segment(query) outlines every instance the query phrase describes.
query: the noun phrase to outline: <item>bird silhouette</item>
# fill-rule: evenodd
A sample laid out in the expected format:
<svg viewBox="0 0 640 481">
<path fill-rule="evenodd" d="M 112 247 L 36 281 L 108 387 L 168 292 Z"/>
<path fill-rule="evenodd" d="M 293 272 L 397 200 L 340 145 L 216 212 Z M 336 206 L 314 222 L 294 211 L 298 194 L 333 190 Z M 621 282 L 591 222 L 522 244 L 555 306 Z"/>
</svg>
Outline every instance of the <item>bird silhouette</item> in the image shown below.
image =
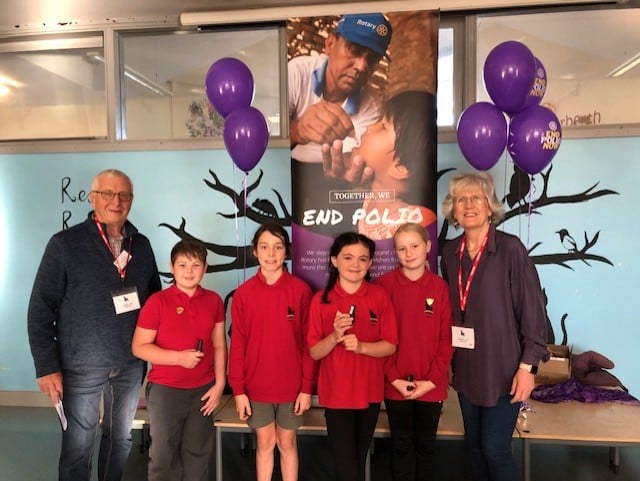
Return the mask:
<svg viewBox="0 0 640 481">
<path fill-rule="evenodd" d="M 569 233 L 567 229 L 562 229 L 556 232 L 559 236 L 562 244 L 565 249 L 569 252 L 577 252 L 577 245 L 575 240 Z"/>
<path fill-rule="evenodd" d="M 255 209 L 269 216 L 278 219 L 278 214 L 277 210 L 274 205 L 270 201 L 266 199 L 258 198 L 251 204 Z"/>
<path fill-rule="evenodd" d="M 531 188 L 531 179 L 529 175 L 521 169 L 514 163 L 513 165 L 514 171 L 511 177 L 509 187 L 509 191 L 502 200 L 502 202 L 506 202 L 510 208 L 524 200 Z"/>
</svg>

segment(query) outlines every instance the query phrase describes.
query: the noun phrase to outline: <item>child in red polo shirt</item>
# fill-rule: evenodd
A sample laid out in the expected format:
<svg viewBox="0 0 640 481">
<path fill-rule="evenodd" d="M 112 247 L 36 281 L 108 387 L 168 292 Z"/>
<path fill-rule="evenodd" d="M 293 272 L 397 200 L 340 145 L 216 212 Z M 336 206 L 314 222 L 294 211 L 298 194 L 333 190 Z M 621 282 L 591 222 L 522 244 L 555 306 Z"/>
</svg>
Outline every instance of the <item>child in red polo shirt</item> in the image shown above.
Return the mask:
<svg viewBox="0 0 640 481">
<path fill-rule="evenodd" d="M 280 455 L 280 467 L 283 480 L 296 480 L 298 475 L 298 460 L 296 431 L 302 424 L 302 414 L 310 408 L 315 376 L 315 362 L 311 359 L 306 341 L 308 308 L 312 292 L 305 282 L 287 272 L 284 262 L 290 251 L 290 242 L 286 230 L 277 223 L 266 223 L 257 230 L 253 239 L 253 253 L 260 266 L 256 274 L 235 290 L 232 302 L 232 321 L 228 379 L 233 392 L 237 411 L 241 420 L 246 420 L 255 431 L 257 440 L 256 469 L 258 481 L 271 480 L 274 464 L 274 450 L 277 445 Z"/>
<path fill-rule="evenodd" d="M 400 225 L 393 237 L 396 254 L 400 264 L 395 270 L 385 273 L 376 283 L 388 292 L 395 310 L 399 337 L 398 349 L 385 363 L 385 403 L 391 431 L 393 480 L 434 480 L 433 468 L 436 436 L 442 405 L 447 396 L 448 372 L 453 352 L 451 337 L 452 314 L 447 285 L 439 276 L 429 271 L 427 260 L 431 247 L 429 236 L 421 225 L 414 223 Z"/>
<path fill-rule="evenodd" d="M 150 297 L 140 313 L 132 342 L 133 354 L 153 365 L 149 373 L 146 393 L 152 441 L 149 452 L 148 481 L 209 480 L 208 469 L 213 446 L 212 421 L 209 416 L 219 403 L 225 385 L 226 365 L 226 338 L 224 328 L 225 321 L 223 303 L 219 295 L 199 285 L 206 271 L 207 250 L 201 242 L 183 239 L 172 248 L 170 268 L 174 278 L 174 284 Z"/>
<path fill-rule="evenodd" d="M 318 384 L 319 401 L 324 408 L 329 441 L 338 481 L 364 481 L 366 457 L 373 435 L 384 392 L 384 359 L 395 351 L 397 342 L 396 322 L 392 304 L 386 292 L 380 287 L 369 283 L 369 273 L 375 250 L 375 242 L 364 235 L 353 232 L 347 232 L 337 236 L 330 250 L 329 279 L 324 291 L 316 293 L 311 302 L 309 321 L 308 341 L 312 358 L 320 361 Z"/>
</svg>

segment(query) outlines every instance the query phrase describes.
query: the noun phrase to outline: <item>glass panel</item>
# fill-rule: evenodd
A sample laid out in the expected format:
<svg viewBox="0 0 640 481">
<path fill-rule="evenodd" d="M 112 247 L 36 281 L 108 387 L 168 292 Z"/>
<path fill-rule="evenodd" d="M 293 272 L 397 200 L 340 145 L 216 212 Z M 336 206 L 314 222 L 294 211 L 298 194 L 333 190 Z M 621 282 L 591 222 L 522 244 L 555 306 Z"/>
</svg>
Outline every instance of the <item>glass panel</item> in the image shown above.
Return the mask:
<svg viewBox="0 0 640 481">
<path fill-rule="evenodd" d="M 121 60 L 121 70 L 124 74 L 123 88 L 124 126 L 121 139 L 180 139 L 194 137 L 222 137 L 223 118 L 209 107 L 204 88 L 206 74 L 210 66 L 221 57 L 235 57 L 244 62 L 252 72 L 255 84 L 255 95 L 252 105 L 263 113 L 269 124 L 271 136 L 280 136 L 280 46 L 277 26 L 250 30 L 158 33 L 154 34 L 123 34 L 120 40 Z"/>
<path fill-rule="evenodd" d="M 611 10 L 576 11 L 489 17 L 479 17 L 477 32 L 477 100 L 489 100 L 483 84 L 482 74 L 484 62 L 491 49 L 503 41 L 516 40 L 525 44 L 545 67 L 547 74 L 547 90 L 541 103 L 555 112 L 563 126 L 574 127 L 601 125 L 640 123 L 640 42 L 640 9 L 616 9 Z M 616 75 L 617 70 L 627 62 L 634 62 L 633 67 Z"/>
<path fill-rule="evenodd" d="M 438 81 L 437 104 L 437 125 L 440 127 L 454 126 L 454 43 L 454 28 L 440 28 L 439 33 L 438 56 Z"/>
<path fill-rule="evenodd" d="M 39 37 L 35 40 L 11 40 L 0 43 L 0 141 L 38 139 L 107 138 L 107 117 L 104 62 L 98 61 L 97 57 L 103 58 L 103 43 L 101 33 L 84 36 L 64 37 Z"/>
</svg>

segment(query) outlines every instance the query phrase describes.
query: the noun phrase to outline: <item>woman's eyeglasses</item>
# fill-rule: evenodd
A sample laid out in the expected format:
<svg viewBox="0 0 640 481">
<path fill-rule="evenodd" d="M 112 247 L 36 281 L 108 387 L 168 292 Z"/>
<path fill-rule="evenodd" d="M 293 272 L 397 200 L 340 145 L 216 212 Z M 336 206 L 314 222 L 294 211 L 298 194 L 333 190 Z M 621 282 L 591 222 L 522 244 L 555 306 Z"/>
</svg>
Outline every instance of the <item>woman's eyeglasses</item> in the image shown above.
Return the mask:
<svg viewBox="0 0 640 481">
<path fill-rule="evenodd" d="M 455 204 L 460 205 L 465 205 L 470 202 L 474 205 L 479 205 L 485 201 L 486 197 L 482 195 L 473 195 L 471 196 L 467 196 L 455 197 L 454 200 Z"/>
</svg>

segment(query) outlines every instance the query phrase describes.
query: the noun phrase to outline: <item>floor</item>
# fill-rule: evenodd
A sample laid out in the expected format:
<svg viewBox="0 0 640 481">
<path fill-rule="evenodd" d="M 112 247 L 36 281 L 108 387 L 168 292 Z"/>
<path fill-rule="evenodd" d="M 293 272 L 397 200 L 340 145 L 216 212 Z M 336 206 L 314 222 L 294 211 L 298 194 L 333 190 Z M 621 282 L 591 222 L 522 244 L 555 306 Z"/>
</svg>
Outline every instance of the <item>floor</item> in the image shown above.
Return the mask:
<svg viewBox="0 0 640 481">
<path fill-rule="evenodd" d="M 52 481 L 56 479 L 56 468 L 59 451 L 59 425 L 53 408 L 25 408 L 0 406 L 0 481 Z M 582 446 L 534 445 L 531 452 L 532 462 L 532 481 L 640 481 L 640 447 L 620 447 L 620 471 L 616 474 L 608 469 L 608 449 L 604 447 Z M 333 478 L 326 438 L 302 436 L 298 440 L 300 456 L 300 481 L 325 481 Z M 249 448 L 242 452 L 240 434 L 225 433 L 223 437 L 224 477 L 226 481 L 255 481 L 253 451 Z M 470 479 L 464 461 L 464 447 L 461 441 L 441 441 L 438 445 L 437 463 L 438 481 L 462 481 Z M 388 438 L 375 441 L 371 464 L 372 481 L 390 481 L 390 450 Z M 146 477 L 146 454 L 140 450 L 140 431 L 134 431 L 134 446 L 126 466 L 123 481 L 144 481 Z M 519 444 L 514 442 L 514 452 L 519 463 L 522 455 Z M 211 477 L 213 481 L 215 470 L 212 460 Z M 275 474 L 274 479 L 281 479 Z"/>
</svg>

